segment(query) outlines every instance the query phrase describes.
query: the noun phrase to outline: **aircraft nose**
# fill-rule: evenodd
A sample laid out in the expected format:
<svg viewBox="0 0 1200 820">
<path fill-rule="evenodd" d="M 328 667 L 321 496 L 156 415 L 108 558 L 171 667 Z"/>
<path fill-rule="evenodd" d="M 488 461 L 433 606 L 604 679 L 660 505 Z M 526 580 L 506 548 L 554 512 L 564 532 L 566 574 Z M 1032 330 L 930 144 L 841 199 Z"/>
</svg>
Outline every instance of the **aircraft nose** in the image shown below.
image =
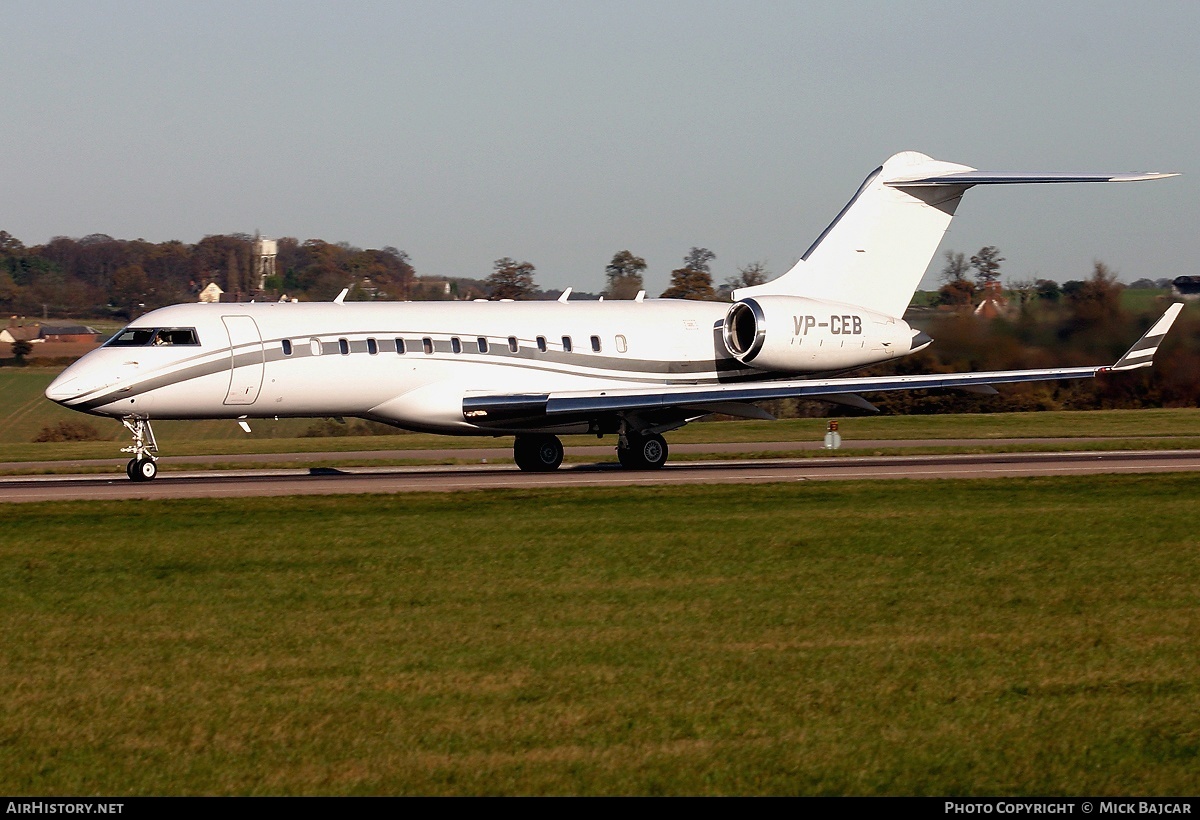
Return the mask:
<svg viewBox="0 0 1200 820">
<path fill-rule="evenodd" d="M 82 391 L 80 381 L 76 376 L 68 371 L 64 372 L 54 379 L 44 392 L 46 398 L 54 402 L 62 403 L 78 396 Z"/>
</svg>

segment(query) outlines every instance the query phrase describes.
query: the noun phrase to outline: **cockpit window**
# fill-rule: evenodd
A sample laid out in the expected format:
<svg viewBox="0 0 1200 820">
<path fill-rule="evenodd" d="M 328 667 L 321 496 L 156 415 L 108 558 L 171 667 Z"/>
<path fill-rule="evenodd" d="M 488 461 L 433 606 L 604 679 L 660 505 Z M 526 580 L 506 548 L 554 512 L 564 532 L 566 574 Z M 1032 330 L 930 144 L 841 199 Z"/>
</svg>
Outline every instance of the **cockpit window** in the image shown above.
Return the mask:
<svg viewBox="0 0 1200 820">
<path fill-rule="evenodd" d="M 154 329 L 142 328 L 127 328 L 111 339 L 106 346 L 143 346 L 149 344 L 155 333 Z"/>
<path fill-rule="evenodd" d="M 126 328 L 108 342 L 107 346 L 135 347 L 142 346 L 179 346 L 183 345 L 192 346 L 199 346 L 198 337 L 195 328 Z"/>
</svg>

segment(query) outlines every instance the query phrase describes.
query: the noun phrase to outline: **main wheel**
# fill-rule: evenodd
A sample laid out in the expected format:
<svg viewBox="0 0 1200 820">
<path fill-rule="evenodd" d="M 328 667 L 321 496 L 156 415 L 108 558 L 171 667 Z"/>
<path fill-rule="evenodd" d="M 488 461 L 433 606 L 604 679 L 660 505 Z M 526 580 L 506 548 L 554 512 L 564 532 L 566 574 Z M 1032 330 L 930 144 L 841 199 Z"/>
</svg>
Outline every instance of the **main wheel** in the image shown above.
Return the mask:
<svg viewBox="0 0 1200 820">
<path fill-rule="evenodd" d="M 562 444 L 555 435 L 522 435 L 516 437 L 514 444 L 514 458 L 519 468 L 524 471 L 545 472 L 556 470 L 562 462 L 564 453 Z"/>
<path fill-rule="evenodd" d="M 157 468 L 156 463 L 151 459 L 145 458 L 143 459 L 135 459 L 128 469 L 130 478 L 135 481 L 151 481 L 157 476 Z"/>
<path fill-rule="evenodd" d="M 666 462 L 668 455 L 668 447 L 662 436 L 657 434 L 627 434 L 628 447 L 618 447 L 617 453 L 619 461 L 624 468 L 636 470 L 649 470 L 661 468 Z"/>
</svg>

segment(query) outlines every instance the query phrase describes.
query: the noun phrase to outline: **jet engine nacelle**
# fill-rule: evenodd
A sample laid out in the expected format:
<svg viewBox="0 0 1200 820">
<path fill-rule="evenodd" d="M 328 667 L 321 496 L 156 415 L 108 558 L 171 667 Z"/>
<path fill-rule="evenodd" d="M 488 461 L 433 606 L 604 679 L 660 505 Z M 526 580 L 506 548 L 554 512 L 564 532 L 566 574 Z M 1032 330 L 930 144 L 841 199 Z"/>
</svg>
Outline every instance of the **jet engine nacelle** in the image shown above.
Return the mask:
<svg viewBox="0 0 1200 820">
<path fill-rule="evenodd" d="M 732 305 L 724 320 L 723 339 L 729 354 L 748 366 L 770 371 L 813 372 L 859 367 L 884 361 L 922 348 L 931 341 L 925 334 L 916 332 L 904 321 L 854 306 L 793 296 L 761 296 L 742 300 Z"/>
</svg>

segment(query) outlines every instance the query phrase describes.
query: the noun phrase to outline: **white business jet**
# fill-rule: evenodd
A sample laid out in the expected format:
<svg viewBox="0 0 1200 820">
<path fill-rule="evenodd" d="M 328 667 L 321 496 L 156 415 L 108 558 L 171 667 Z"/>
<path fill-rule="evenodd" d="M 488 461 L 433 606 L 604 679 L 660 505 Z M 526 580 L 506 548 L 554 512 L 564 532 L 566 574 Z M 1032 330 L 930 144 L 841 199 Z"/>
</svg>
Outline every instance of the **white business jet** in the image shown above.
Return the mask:
<svg viewBox="0 0 1200 820">
<path fill-rule="evenodd" d="M 514 457 L 521 470 L 554 471 L 564 458 L 560 434 L 616 435 L 619 463 L 630 469 L 658 469 L 668 459 L 663 434 L 711 413 L 770 419 L 754 402 L 798 396 L 873 410 L 861 393 L 944 387 L 991 393 L 995 384 L 1092 377 L 1099 373 L 1147 366 L 1181 307 L 1174 304 L 1117 363 L 1105 366 L 927 375 L 853 377 L 845 373 L 916 352 L 933 341 L 900 319 L 935 252 L 966 189 L 980 184 L 1147 181 L 1174 174 L 1087 174 L 987 172 L 906 151 L 892 157 L 870 174 L 847 205 L 790 271 L 773 281 L 733 292 L 733 304 L 672 299 L 572 302 L 495 302 L 343 303 L 344 293 L 331 303 L 184 304 L 151 311 L 65 370 L 46 390 L 46 398 L 82 412 L 120 419 L 133 436 L 127 473 L 136 482 L 154 479 L 159 451 L 150 424 L 156 419 L 246 419 L 286 417 L 358 417 L 412 430 L 458 435 L 515 436 Z"/>
</svg>

